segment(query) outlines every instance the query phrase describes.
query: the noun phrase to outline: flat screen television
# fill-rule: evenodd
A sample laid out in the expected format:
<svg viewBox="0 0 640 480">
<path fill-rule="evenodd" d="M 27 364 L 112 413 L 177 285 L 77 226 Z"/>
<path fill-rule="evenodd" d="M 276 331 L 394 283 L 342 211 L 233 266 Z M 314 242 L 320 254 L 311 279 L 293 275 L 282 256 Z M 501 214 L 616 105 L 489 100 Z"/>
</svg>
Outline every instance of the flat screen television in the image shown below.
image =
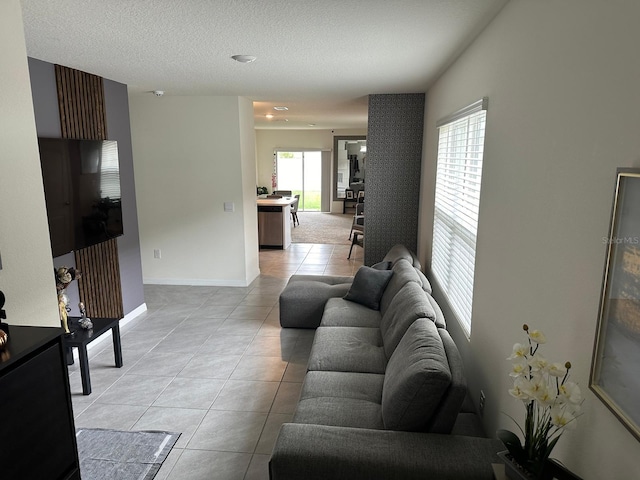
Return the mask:
<svg viewBox="0 0 640 480">
<path fill-rule="evenodd" d="M 112 140 L 88 140 L 49 138 L 38 138 L 45 197 L 53 257 L 55 257 L 99 243 L 123 234 L 119 164 L 117 142 Z"/>
</svg>

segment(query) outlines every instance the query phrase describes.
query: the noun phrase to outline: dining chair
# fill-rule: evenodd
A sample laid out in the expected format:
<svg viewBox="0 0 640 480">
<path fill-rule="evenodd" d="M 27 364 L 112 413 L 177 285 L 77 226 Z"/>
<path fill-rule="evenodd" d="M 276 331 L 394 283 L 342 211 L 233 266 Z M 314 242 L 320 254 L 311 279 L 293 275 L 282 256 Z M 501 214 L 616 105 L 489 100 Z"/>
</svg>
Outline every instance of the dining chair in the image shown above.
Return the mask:
<svg viewBox="0 0 640 480">
<path fill-rule="evenodd" d="M 354 217 L 350 235 L 350 239 L 352 239 L 351 248 L 350 246 L 349 254 L 347 258 L 350 259 L 354 246 L 357 245 L 364 248 L 365 224 L 364 207 L 364 203 L 357 203 L 356 206 L 356 214 Z"/>
<path fill-rule="evenodd" d="M 296 194 L 298 195 L 295 195 L 295 200 L 292 204 L 291 207 L 291 211 L 293 222 L 294 228 L 296 225 L 296 221 L 299 226 L 299 221 L 297 213 L 298 211 L 299 201 L 300 195 Z"/>
<path fill-rule="evenodd" d="M 349 240 L 351 240 L 354 229 L 354 226 L 358 224 L 358 223 L 363 224 L 364 222 L 364 203 L 357 203 L 355 207 L 356 209 L 352 223 L 352 225 L 349 236 Z"/>
</svg>

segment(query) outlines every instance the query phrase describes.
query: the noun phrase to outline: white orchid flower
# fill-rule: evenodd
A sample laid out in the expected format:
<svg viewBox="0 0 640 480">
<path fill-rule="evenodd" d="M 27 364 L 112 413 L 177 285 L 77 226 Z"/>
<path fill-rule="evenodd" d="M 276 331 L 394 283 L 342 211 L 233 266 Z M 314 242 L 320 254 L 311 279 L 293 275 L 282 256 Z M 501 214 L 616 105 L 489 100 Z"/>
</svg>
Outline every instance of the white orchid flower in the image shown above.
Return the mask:
<svg viewBox="0 0 640 480">
<path fill-rule="evenodd" d="M 567 409 L 560 407 L 552 407 L 551 410 L 551 424 L 559 428 L 564 428 L 568 430 L 571 430 L 575 428 L 577 423 L 575 417 Z"/>
<path fill-rule="evenodd" d="M 524 377 L 519 377 L 514 381 L 514 385 L 512 389 L 509 389 L 509 393 L 514 397 L 521 400 L 526 401 L 531 400 L 530 396 L 526 393 L 526 389 L 528 382 Z"/>
<path fill-rule="evenodd" d="M 536 398 L 540 395 L 544 395 L 547 390 L 547 385 L 543 377 L 533 377 L 532 379 L 526 382 L 525 390 L 531 397 Z"/>
<path fill-rule="evenodd" d="M 512 364 L 512 369 L 510 373 L 508 374 L 512 377 L 520 377 L 526 375 L 529 371 L 528 364 L 524 361 L 517 361 Z"/>
<path fill-rule="evenodd" d="M 547 370 L 550 375 L 556 377 L 562 377 L 566 374 L 567 370 L 564 364 L 560 363 L 552 363 L 548 365 L 548 369 Z"/>
<path fill-rule="evenodd" d="M 519 343 L 515 343 L 513 347 L 513 351 L 511 355 L 506 359 L 508 360 L 521 359 L 526 358 L 526 357 L 529 352 L 529 347 L 525 345 Z"/>
<path fill-rule="evenodd" d="M 531 340 L 536 343 L 538 344 L 542 344 L 546 343 L 546 338 L 542 331 L 538 330 L 528 330 L 528 334 Z"/>
<path fill-rule="evenodd" d="M 581 390 L 577 384 L 573 382 L 566 382 L 558 387 L 559 394 L 569 402 L 575 405 L 579 404 L 582 400 Z"/>
<path fill-rule="evenodd" d="M 537 389 L 535 393 L 535 398 L 543 407 L 547 407 L 553 405 L 556 399 L 556 392 L 552 389 L 548 388 L 546 384 L 541 384 Z"/>
<path fill-rule="evenodd" d="M 532 372 L 541 372 L 539 373 L 545 372 L 549 364 L 547 360 L 543 356 L 539 355 L 535 355 L 528 360 L 529 365 L 531 368 Z"/>
</svg>

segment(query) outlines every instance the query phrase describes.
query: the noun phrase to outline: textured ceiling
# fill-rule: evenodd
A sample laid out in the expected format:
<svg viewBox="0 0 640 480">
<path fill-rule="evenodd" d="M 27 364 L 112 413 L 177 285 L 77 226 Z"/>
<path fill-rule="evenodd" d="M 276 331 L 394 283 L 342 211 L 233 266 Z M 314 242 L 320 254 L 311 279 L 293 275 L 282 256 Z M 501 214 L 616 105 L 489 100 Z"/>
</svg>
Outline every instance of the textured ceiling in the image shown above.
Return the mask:
<svg viewBox="0 0 640 480">
<path fill-rule="evenodd" d="M 244 96 L 253 100 L 257 128 L 364 128 L 367 120 L 367 94 L 423 92 L 509 0 L 22 0 L 28 56 L 96 74 L 128 85 L 131 95 L 149 95 L 151 90 L 164 90 L 166 95 L 223 95 Z M 241 64 L 229 59 L 233 54 L 248 54 L 258 57 L 254 63 Z M 287 105 L 289 110 L 283 113 L 272 111 L 273 105 Z M 269 121 L 264 115 L 270 111 L 277 116 Z"/>
</svg>

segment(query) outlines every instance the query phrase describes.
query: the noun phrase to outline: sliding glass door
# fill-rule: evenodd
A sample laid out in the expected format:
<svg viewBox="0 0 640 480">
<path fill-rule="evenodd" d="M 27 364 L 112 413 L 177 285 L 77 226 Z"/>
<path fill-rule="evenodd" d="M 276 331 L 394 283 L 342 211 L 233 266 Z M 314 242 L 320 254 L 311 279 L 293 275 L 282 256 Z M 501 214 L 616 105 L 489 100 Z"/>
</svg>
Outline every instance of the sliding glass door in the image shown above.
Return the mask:
<svg viewBox="0 0 640 480">
<path fill-rule="evenodd" d="M 291 190 L 293 195 L 300 195 L 300 199 L 298 208 L 302 211 L 321 211 L 321 188 L 322 172 L 321 151 L 276 151 L 276 160 L 277 190 Z"/>
</svg>

